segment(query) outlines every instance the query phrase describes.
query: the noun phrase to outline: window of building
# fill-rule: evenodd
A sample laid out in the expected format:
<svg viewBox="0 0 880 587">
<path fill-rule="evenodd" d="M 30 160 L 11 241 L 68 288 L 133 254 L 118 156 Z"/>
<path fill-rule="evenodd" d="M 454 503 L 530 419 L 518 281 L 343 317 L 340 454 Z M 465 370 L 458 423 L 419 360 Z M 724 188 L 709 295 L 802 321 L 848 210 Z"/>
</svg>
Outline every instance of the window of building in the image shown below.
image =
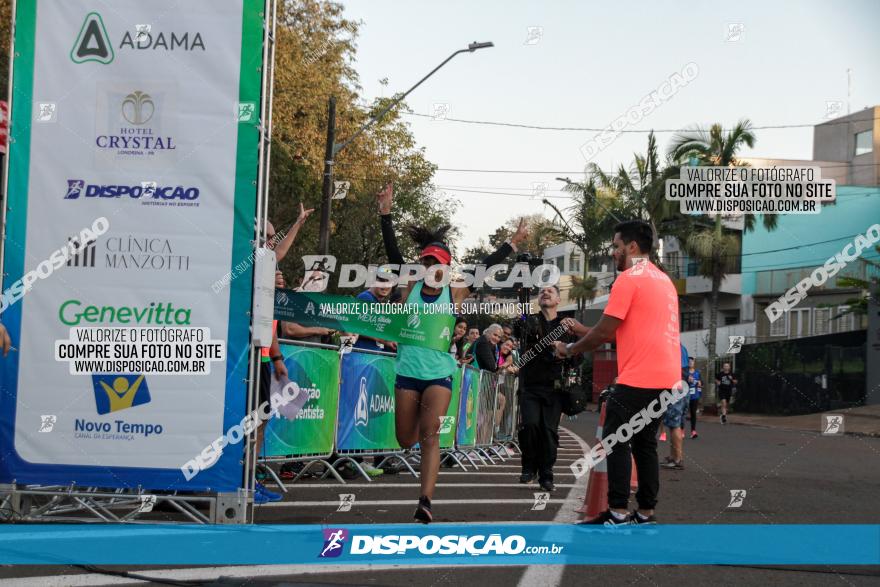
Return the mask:
<svg viewBox="0 0 880 587">
<path fill-rule="evenodd" d="M 771 336 L 777 337 L 786 336 L 788 331 L 788 312 L 784 312 L 781 316 L 774 321 L 770 322 L 769 332 Z"/>
<path fill-rule="evenodd" d="M 810 326 L 811 308 L 803 308 L 789 311 L 789 321 L 791 328 L 790 333 L 791 337 L 804 337 L 810 335 Z"/>
<path fill-rule="evenodd" d="M 814 308 L 813 317 L 813 331 L 816 335 L 831 334 L 831 308 Z"/>
<path fill-rule="evenodd" d="M 681 312 L 681 330 L 682 332 L 686 331 L 699 330 L 703 328 L 703 315 L 701 311 L 687 311 L 685 312 Z"/>
<path fill-rule="evenodd" d="M 855 134 L 855 156 L 873 152 L 873 131 L 871 130 L 860 132 Z"/>
<path fill-rule="evenodd" d="M 564 263 L 565 258 L 564 256 L 560 256 L 555 258 L 552 261 L 554 265 L 555 265 L 559 268 L 560 272 L 565 272 L 565 268 Z"/>
<path fill-rule="evenodd" d="M 569 271 L 579 274 L 581 273 L 581 258 L 576 254 L 574 252 L 570 258 Z"/>
<path fill-rule="evenodd" d="M 855 315 L 851 313 L 842 316 L 840 315 L 851 307 L 843 305 L 838 307 L 836 315 L 840 317 L 835 320 L 837 324 L 837 332 L 843 332 L 855 330 Z"/>
<path fill-rule="evenodd" d="M 740 321 L 740 315 L 739 311 L 733 311 L 729 312 L 725 312 L 723 315 L 723 321 L 725 326 L 730 325 L 738 324 Z"/>
</svg>

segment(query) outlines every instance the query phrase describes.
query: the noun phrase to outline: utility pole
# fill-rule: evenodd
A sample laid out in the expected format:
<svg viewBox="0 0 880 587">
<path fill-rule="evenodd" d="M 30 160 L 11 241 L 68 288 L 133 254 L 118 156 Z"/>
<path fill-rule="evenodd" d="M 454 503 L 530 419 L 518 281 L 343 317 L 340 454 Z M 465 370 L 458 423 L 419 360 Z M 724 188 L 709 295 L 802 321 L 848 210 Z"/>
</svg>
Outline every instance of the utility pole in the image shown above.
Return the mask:
<svg viewBox="0 0 880 587">
<path fill-rule="evenodd" d="M 328 107 L 328 121 L 324 165 L 322 189 L 322 197 L 319 240 L 319 254 L 326 256 L 329 252 L 329 229 L 333 184 L 333 170 L 334 160 L 336 100 L 335 96 L 330 96 Z"/>
</svg>

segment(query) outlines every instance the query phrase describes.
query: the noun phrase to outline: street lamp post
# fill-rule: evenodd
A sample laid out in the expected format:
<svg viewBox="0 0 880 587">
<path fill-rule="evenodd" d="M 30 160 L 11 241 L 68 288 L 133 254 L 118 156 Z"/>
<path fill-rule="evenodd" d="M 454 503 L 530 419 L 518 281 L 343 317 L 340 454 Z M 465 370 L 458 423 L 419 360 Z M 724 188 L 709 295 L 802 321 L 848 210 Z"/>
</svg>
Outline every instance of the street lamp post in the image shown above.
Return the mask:
<svg viewBox="0 0 880 587">
<path fill-rule="evenodd" d="M 495 46 L 492 42 L 473 42 L 465 49 L 461 49 L 453 53 L 404 93 L 398 95 L 382 110 L 373 116 L 350 137 L 342 143 L 335 143 L 335 97 L 330 98 L 328 110 L 328 125 L 322 188 L 322 199 L 319 244 L 319 253 L 325 255 L 329 253 L 330 221 L 333 181 L 333 166 L 335 162 L 336 155 L 352 142 L 368 128 L 380 120 L 393 108 L 402 101 L 414 90 L 446 64 L 460 53 L 468 52 L 472 53 L 479 49 L 487 48 Z"/>
</svg>

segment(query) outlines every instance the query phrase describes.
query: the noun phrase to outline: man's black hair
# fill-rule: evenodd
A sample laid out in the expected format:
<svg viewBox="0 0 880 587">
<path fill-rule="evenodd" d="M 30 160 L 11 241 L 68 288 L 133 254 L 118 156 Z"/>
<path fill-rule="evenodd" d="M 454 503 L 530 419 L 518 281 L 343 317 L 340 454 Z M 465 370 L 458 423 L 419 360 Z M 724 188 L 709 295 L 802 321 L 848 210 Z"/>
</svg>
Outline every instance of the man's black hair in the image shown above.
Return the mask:
<svg viewBox="0 0 880 587">
<path fill-rule="evenodd" d="M 622 241 L 626 244 L 635 241 L 639 248 L 640 252 L 644 254 L 650 253 L 653 247 L 654 239 L 653 231 L 649 223 L 642 220 L 631 220 L 618 223 L 614 228 L 614 234 L 619 233 Z"/>
<path fill-rule="evenodd" d="M 447 234 L 452 226 L 447 224 L 431 229 L 423 226 L 415 225 L 410 225 L 406 227 L 406 231 L 414 242 L 422 249 L 432 245 L 437 246 L 450 253 L 449 246 L 445 243 Z"/>
</svg>

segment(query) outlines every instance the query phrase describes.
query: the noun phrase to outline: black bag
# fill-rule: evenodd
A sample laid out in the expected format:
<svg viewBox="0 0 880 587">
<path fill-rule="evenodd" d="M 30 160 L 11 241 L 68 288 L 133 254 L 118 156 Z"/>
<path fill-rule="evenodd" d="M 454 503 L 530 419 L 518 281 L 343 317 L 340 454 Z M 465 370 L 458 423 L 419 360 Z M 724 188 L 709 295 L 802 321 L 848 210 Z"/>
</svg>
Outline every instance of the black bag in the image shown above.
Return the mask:
<svg viewBox="0 0 880 587">
<path fill-rule="evenodd" d="M 562 412 L 568 416 L 574 416 L 586 410 L 589 398 L 589 395 L 582 386 L 572 386 L 565 389 L 561 390 L 562 400 Z"/>
</svg>

